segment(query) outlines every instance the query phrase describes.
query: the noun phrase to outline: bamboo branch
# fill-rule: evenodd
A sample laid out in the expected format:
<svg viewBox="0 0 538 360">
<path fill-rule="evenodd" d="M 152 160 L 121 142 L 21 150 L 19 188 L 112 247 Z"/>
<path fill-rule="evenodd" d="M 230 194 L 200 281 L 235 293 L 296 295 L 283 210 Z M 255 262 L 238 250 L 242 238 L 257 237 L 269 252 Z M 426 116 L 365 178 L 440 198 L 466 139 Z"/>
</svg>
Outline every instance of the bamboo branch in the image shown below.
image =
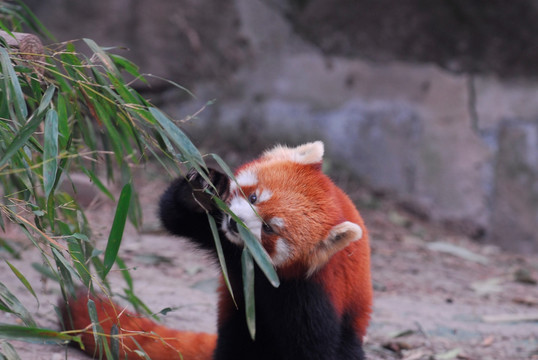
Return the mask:
<svg viewBox="0 0 538 360">
<path fill-rule="evenodd" d="M 36 35 L 28 33 L 22 33 L 14 32 L 10 34 L 4 31 L 0 30 L 0 37 L 12 48 L 17 48 L 21 58 L 30 62 L 45 62 L 43 43 L 41 41 Z M 43 67 L 34 66 L 35 71 L 41 74 L 43 73 Z"/>
</svg>

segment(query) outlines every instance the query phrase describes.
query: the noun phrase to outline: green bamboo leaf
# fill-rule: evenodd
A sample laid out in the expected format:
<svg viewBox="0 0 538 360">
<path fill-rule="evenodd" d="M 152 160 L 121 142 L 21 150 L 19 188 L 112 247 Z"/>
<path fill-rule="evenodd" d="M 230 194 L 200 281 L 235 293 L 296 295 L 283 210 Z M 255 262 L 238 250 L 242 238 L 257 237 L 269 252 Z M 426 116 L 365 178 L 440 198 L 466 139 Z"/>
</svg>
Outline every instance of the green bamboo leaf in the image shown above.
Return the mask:
<svg viewBox="0 0 538 360">
<path fill-rule="evenodd" d="M 46 91 L 41 101 L 40 105 L 38 109 L 32 116 L 30 120 L 22 127 L 19 130 L 6 150 L 4 154 L 0 159 L 0 168 L 4 166 L 17 151 L 26 144 L 39 125 L 43 119 L 43 112 L 50 102 L 55 89 L 55 86 L 50 86 Z M 43 107 L 42 112 L 40 109 Z"/>
<path fill-rule="evenodd" d="M 129 210 L 130 201 L 131 199 L 132 187 L 131 183 L 127 183 L 122 190 L 118 202 L 112 226 L 105 251 L 104 264 L 104 271 L 103 278 L 107 275 L 116 260 L 121 242 L 126 221 Z"/>
<path fill-rule="evenodd" d="M 33 295 L 39 305 L 39 300 L 30 283 L 18 269 L 12 265 L 9 261 L 5 260 L 8 265 L 12 271 L 32 295 Z"/>
<path fill-rule="evenodd" d="M 278 287 L 280 283 L 278 276 L 275 269 L 270 260 L 269 256 L 263 247 L 260 243 L 247 227 L 238 222 L 238 227 L 239 233 L 244 242 L 246 247 L 249 251 L 256 263 L 265 275 L 269 281 L 274 287 Z"/>
<path fill-rule="evenodd" d="M 4 47 L 0 47 L 0 63 L 4 77 L 7 100 L 15 105 L 15 116 L 22 125 L 28 116 L 28 111 L 22 90 L 17 76 L 15 72 L 8 53 Z"/>
<path fill-rule="evenodd" d="M 105 109 L 104 105 L 98 101 L 92 99 L 91 103 L 97 114 L 99 120 L 105 125 L 107 132 L 107 140 L 110 140 L 114 153 L 116 160 L 118 164 L 122 164 L 125 151 L 122 146 L 123 138 L 116 128 L 111 120 L 110 116 L 110 112 Z"/>
<path fill-rule="evenodd" d="M 59 140 L 60 145 L 58 146 L 62 149 L 66 149 L 66 146 L 70 137 L 69 127 L 68 123 L 67 104 L 64 96 L 59 92 L 57 100 L 58 124 L 58 130 L 60 135 Z"/>
<path fill-rule="evenodd" d="M 19 259 L 20 259 L 20 255 L 19 253 L 7 240 L 0 237 L 0 247 L 1 249 L 6 251 L 14 257 L 14 258 Z"/>
<path fill-rule="evenodd" d="M 230 168 L 220 156 L 216 154 L 212 153 L 213 154 L 210 154 L 215 160 L 224 172 L 228 177 L 233 179 L 235 177 L 233 172 Z"/>
<path fill-rule="evenodd" d="M 240 235 L 255 261 L 270 282 L 274 287 L 278 287 L 280 285 L 280 281 L 268 254 L 261 244 L 237 215 L 235 215 L 223 201 L 217 197 L 214 197 L 213 200 L 218 207 L 224 212 L 230 215 L 238 225 L 238 230 Z"/>
<path fill-rule="evenodd" d="M 68 245 L 69 253 L 72 259 L 74 267 L 85 286 L 88 287 L 90 286 L 91 278 L 90 271 L 87 267 L 84 256 L 84 252 L 81 245 L 81 241 L 73 237 L 68 239 Z"/>
<path fill-rule="evenodd" d="M 215 160 L 220 167 L 224 172 L 231 180 L 236 182 L 235 176 L 233 172 L 230 168 L 220 156 L 216 154 L 210 154 Z"/>
<path fill-rule="evenodd" d="M 185 159 L 190 162 L 192 166 L 200 166 L 204 168 L 206 167 L 202 157 L 198 150 L 186 135 L 163 113 L 157 108 L 152 107 L 148 110 L 160 124 L 169 138 L 177 145 Z"/>
<path fill-rule="evenodd" d="M 80 278 L 79 274 L 76 271 L 73 267 L 65 258 L 62 253 L 55 248 L 53 246 L 52 251 L 57 259 L 69 273 L 71 275 L 76 278 Z"/>
<path fill-rule="evenodd" d="M 106 359 L 116 359 L 112 355 L 102 328 L 100 325 L 95 304 L 93 300 L 89 299 L 87 304 L 89 317 L 92 322 L 92 329 L 94 336 L 95 343 L 98 345 L 99 350 L 99 354 L 102 354 L 103 347 L 106 355 Z"/>
<path fill-rule="evenodd" d="M 125 294 L 125 298 L 130 302 L 138 313 L 144 313 L 149 315 L 156 320 L 159 320 L 157 314 L 153 314 L 149 307 L 138 297 L 134 294 L 133 290 L 129 289 L 124 289 Z"/>
<path fill-rule="evenodd" d="M 136 98 L 131 92 L 127 85 L 123 84 L 125 83 L 119 79 L 112 74 L 110 73 L 109 72 L 108 77 L 114 87 L 114 90 L 120 95 L 120 99 L 124 102 L 128 104 L 136 104 L 137 102 Z"/>
<path fill-rule="evenodd" d="M 138 350 L 134 350 L 134 351 L 137 355 L 137 356 L 146 360 L 151 360 L 144 350 L 138 342 L 133 336 L 131 339 L 135 344 L 137 346 Z"/>
<path fill-rule="evenodd" d="M 95 304 L 94 300 L 88 299 L 87 306 L 88 314 L 92 323 L 92 327 L 94 338 L 95 343 L 98 343 L 98 339 L 99 329 L 98 330 L 99 325 L 99 321 Z"/>
<path fill-rule="evenodd" d="M 122 258 L 118 256 L 116 259 L 116 261 L 119 267 L 123 277 L 127 285 L 129 290 L 133 291 L 133 281 L 128 269 L 124 262 Z"/>
<path fill-rule="evenodd" d="M 224 256 L 217 225 L 215 220 L 213 216 L 208 212 L 206 212 L 210 226 L 215 244 L 218 256 L 219 262 L 221 267 L 224 280 L 228 290 L 235 304 L 235 299 L 231 285 L 229 279 L 226 263 Z"/>
<path fill-rule="evenodd" d="M 1 360 L 21 360 L 21 359 L 13 346 L 8 342 L 3 342 L 2 347 L 2 353 L 0 353 L 0 355 L 5 355 L 5 357 L 0 357 Z"/>
<path fill-rule="evenodd" d="M 102 192 L 110 199 L 115 202 L 115 198 L 114 196 L 106 187 L 96 175 L 94 172 L 89 170 L 85 168 L 82 168 L 82 170 L 90 179 L 97 187 Z"/>
<path fill-rule="evenodd" d="M 254 264 L 253 259 L 249 252 L 247 248 L 244 248 L 242 254 L 241 260 L 242 268 L 242 274 L 244 295 L 245 305 L 245 311 L 247 324 L 252 340 L 255 340 L 256 330 L 255 298 L 254 277 Z"/>
<path fill-rule="evenodd" d="M 58 166 L 58 115 L 54 109 L 49 109 L 46 115 L 45 122 L 44 144 L 43 165 L 43 178 L 45 195 L 48 199 L 53 190 L 55 183 Z"/>
<path fill-rule="evenodd" d="M 55 92 L 56 88 L 54 85 L 52 85 L 48 87 L 43 96 L 38 107 L 37 112 L 36 110 L 37 115 L 42 115 L 48 108 L 51 102 L 53 96 Z"/>
<path fill-rule="evenodd" d="M 44 344 L 66 344 L 72 341 L 74 341 L 81 344 L 80 337 L 68 335 L 64 333 L 44 328 L 40 328 L 33 326 L 24 326 L 5 324 L 0 324 L 0 338 L 14 340 Z"/>
<path fill-rule="evenodd" d="M 28 140 L 32 135 L 43 119 L 39 117 L 34 117 L 24 126 L 20 129 L 6 149 L 4 155 L 0 159 L 0 168 L 4 166 L 19 149 L 26 144 Z"/>
<path fill-rule="evenodd" d="M 110 338 L 110 348 L 112 356 L 112 359 L 120 359 L 119 353 L 120 349 L 120 343 L 118 335 L 119 335 L 119 330 L 117 325 L 113 324 L 111 327 Z"/>
<path fill-rule="evenodd" d="M 32 268 L 42 275 L 56 282 L 59 282 L 59 275 L 53 270 L 49 267 L 39 263 L 32 263 Z"/>
<path fill-rule="evenodd" d="M 146 76 L 153 78 L 166 82 L 183 91 L 184 91 L 189 94 L 192 98 L 196 99 L 196 96 L 191 91 L 175 82 L 168 79 L 151 74 Z"/>
<path fill-rule="evenodd" d="M 60 252 L 56 248 L 52 247 L 52 251 L 56 266 L 59 271 L 60 279 L 60 284 L 63 289 L 67 289 L 72 296 L 76 296 L 75 286 L 73 282 L 73 277 L 80 280 L 80 276 L 76 271 Z"/>
<path fill-rule="evenodd" d="M 18 317 L 28 326 L 35 326 L 36 324 L 34 320 L 31 315 L 21 302 L 14 296 L 4 284 L 0 282 L 0 303 L 10 312 L 14 314 Z"/>
<path fill-rule="evenodd" d="M 84 38 L 83 40 L 98 57 L 108 71 L 115 75 L 117 77 L 121 77 L 120 73 L 118 69 L 107 53 L 92 40 L 90 39 Z"/>
<path fill-rule="evenodd" d="M 147 84 L 147 80 L 139 73 L 139 67 L 135 64 L 127 59 L 121 56 L 114 54 L 109 54 L 110 57 L 114 62 L 118 68 L 123 69 L 128 73 L 137 79 L 138 79 Z"/>
</svg>

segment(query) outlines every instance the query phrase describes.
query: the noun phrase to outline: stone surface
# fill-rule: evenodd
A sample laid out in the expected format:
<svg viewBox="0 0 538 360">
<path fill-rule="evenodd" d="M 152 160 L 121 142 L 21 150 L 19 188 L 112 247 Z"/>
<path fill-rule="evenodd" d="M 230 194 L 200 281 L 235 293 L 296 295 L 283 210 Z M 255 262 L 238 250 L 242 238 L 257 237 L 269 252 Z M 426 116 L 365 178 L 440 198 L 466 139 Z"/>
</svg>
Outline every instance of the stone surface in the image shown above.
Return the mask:
<svg viewBox="0 0 538 360">
<path fill-rule="evenodd" d="M 384 0 L 335 0 L 331 1 L 317 0 L 289 1 L 296 6 L 290 8 L 288 16 L 295 25 L 297 32 L 317 45 L 327 54 L 341 56 L 364 57 L 381 61 L 401 60 L 415 62 L 433 62 L 446 69 L 485 74 L 494 72 L 501 75 L 538 76 L 536 61 L 538 55 L 535 36 L 538 31 L 537 15 L 538 7 L 535 0 L 522 0 L 507 2 L 502 0 L 480 1 L 454 0 L 441 1 L 413 0 L 402 1 Z"/>
<path fill-rule="evenodd" d="M 133 0 L 98 0 L 89 2 L 65 0 L 28 0 L 24 2 L 36 12 L 41 21 L 50 28 L 59 41 L 73 40 L 83 38 L 91 38 L 102 46 L 117 46 L 120 54 L 128 57 L 141 67 L 142 72 L 178 81 L 184 86 L 193 87 L 195 82 L 209 78 L 223 81 L 249 57 L 244 39 L 238 33 L 238 16 L 234 1 L 212 1 L 202 2 L 191 0 L 157 0 L 153 1 Z M 160 81 L 150 79 L 155 90 L 170 84 Z"/>
<path fill-rule="evenodd" d="M 214 152 L 229 148 L 239 151 L 245 159 L 276 142 L 295 144 L 314 139 L 325 140 L 329 163 L 346 169 L 376 188 L 389 192 L 407 203 L 413 202 L 431 217 L 470 229 L 512 249 L 538 251 L 538 205 L 535 199 L 538 173 L 536 138 L 538 119 L 536 68 L 535 23 L 529 21 L 537 11 L 535 3 L 525 0 L 512 4 L 495 1 L 487 5 L 458 0 L 435 4 L 418 0 L 389 6 L 384 2 L 338 0 L 330 5 L 318 0 L 296 1 L 274 0 L 181 1 L 97 0 L 89 3 L 55 0 L 29 0 L 29 4 L 61 40 L 83 37 L 95 38 L 99 44 L 127 46 L 131 51 L 123 54 L 142 66 L 142 72 L 160 75 L 186 86 L 196 94 L 195 99 L 163 82 L 152 81 L 151 99 L 178 120 L 196 112 L 196 118 L 184 123 L 183 128 L 203 150 Z"/>
<path fill-rule="evenodd" d="M 538 124 L 534 124 L 522 122 L 503 122 L 500 127 L 498 156 L 496 162 L 496 184 L 492 201 L 492 216 L 491 223 L 493 238 L 495 242 L 513 250 L 526 252 L 536 250 L 536 243 L 538 228 Z"/>
</svg>

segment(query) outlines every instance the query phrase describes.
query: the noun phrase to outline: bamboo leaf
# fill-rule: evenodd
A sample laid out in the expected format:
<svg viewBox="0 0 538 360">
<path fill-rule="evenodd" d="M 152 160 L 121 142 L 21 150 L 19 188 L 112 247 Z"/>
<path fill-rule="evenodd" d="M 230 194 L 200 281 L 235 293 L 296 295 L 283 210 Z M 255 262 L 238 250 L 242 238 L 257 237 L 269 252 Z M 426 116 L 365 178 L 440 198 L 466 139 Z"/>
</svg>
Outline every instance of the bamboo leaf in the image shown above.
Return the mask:
<svg viewBox="0 0 538 360">
<path fill-rule="evenodd" d="M 57 101 L 58 123 L 59 139 L 60 145 L 58 146 L 62 149 L 66 149 L 66 146 L 70 137 L 69 130 L 68 120 L 67 107 L 65 97 L 60 94 L 59 93 Z"/>
<path fill-rule="evenodd" d="M 69 242 L 68 247 L 70 255 L 73 261 L 73 265 L 82 281 L 87 288 L 90 285 L 91 279 L 90 271 L 87 267 L 85 262 L 84 253 L 81 244 L 81 240 L 77 239 L 73 237 L 68 240 Z"/>
<path fill-rule="evenodd" d="M 18 150 L 27 143 L 28 139 L 30 138 L 41 122 L 43 118 L 37 117 L 33 117 L 26 125 L 19 129 L 19 132 L 15 136 L 12 141 L 8 146 L 4 154 L 0 159 L 0 168 L 3 167 Z"/>
<path fill-rule="evenodd" d="M 0 324 L 0 338 L 14 340 L 36 343 L 47 344 L 66 344 L 71 341 L 74 341 L 81 344 L 80 337 L 68 335 L 64 333 L 44 328 L 40 328 L 33 326 L 22 326 L 6 324 Z"/>
<path fill-rule="evenodd" d="M 110 338 L 110 350 L 112 355 L 112 359 L 120 359 L 119 353 L 120 351 L 120 343 L 118 335 L 119 335 L 119 330 L 117 325 L 113 324 L 111 327 Z"/>
<path fill-rule="evenodd" d="M 147 83 L 147 82 L 143 76 L 139 73 L 139 67 L 135 64 L 127 59 L 121 56 L 113 54 L 110 54 L 110 58 L 113 60 L 117 67 L 126 71 L 131 75 L 136 78 L 139 79 L 145 83 Z"/>
<path fill-rule="evenodd" d="M 18 120 L 20 124 L 24 122 L 28 116 L 28 112 L 21 87 L 20 86 L 19 80 L 15 72 L 8 53 L 4 47 L 0 47 L 0 62 L 4 79 L 6 91 L 6 96 L 8 97 L 8 101 L 13 103 L 15 106 L 15 116 Z"/>
<path fill-rule="evenodd" d="M 38 303 L 39 305 L 39 300 L 31 285 L 21 272 L 9 262 L 10 261 L 5 260 L 8 265 L 12 271 L 17 277 L 21 282 L 34 297 Z"/>
<path fill-rule="evenodd" d="M 104 270 L 103 279 L 107 275 L 116 260 L 122 238 L 125 225 L 129 210 L 130 201 L 131 199 L 132 187 L 131 183 L 127 183 L 123 188 L 120 195 L 113 222 L 106 247 L 104 261 Z"/>
<path fill-rule="evenodd" d="M 37 115 L 42 115 L 48 108 L 51 102 L 56 89 L 54 85 L 52 85 L 48 87 L 43 96 L 36 112 Z"/>
<path fill-rule="evenodd" d="M 34 320 L 28 311 L 24 306 L 8 289 L 4 284 L 0 282 L 0 304 L 6 308 L 12 313 L 19 317 L 26 325 L 31 327 L 36 325 Z"/>
<path fill-rule="evenodd" d="M 80 280 L 80 277 L 76 271 L 60 252 L 56 248 L 52 247 L 52 251 L 56 266 L 58 268 L 60 277 L 60 284 L 62 288 L 66 288 L 72 296 L 76 295 L 75 287 L 73 281 L 73 277 Z"/>
<path fill-rule="evenodd" d="M 98 346 L 100 355 L 102 352 L 103 347 L 106 355 L 106 359 L 117 359 L 112 356 L 108 343 L 104 335 L 103 330 L 99 322 L 99 321 L 95 304 L 93 300 L 89 299 L 87 304 L 89 317 L 92 322 L 92 329 L 94 337 L 95 342 Z"/>
<path fill-rule="evenodd" d="M 242 254 L 241 260 L 242 268 L 243 287 L 244 293 L 245 307 L 245 311 L 247 324 L 252 340 L 255 340 L 256 330 L 255 298 L 254 291 L 255 293 L 254 282 L 254 264 L 253 259 L 249 252 L 247 248 L 244 248 Z"/>
<path fill-rule="evenodd" d="M 207 211 L 207 215 L 210 226 L 215 244 L 219 261 L 221 267 L 224 280 L 228 290 L 235 304 L 235 299 L 231 285 L 229 279 L 225 258 L 223 252 L 222 246 L 216 222 L 213 216 Z"/>
<path fill-rule="evenodd" d="M 54 187 L 58 165 L 58 115 L 54 109 L 49 109 L 46 115 L 45 122 L 44 144 L 43 165 L 43 178 L 45 194 L 46 198 L 49 198 Z"/>
<path fill-rule="evenodd" d="M 194 166 L 198 165 L 205 168 L 205 164 L 199 151 L 185 134 L 163 113 L 158 108 L 150 107 L 149 111 L 159 123 L 165 131 L 166 135 L 176 144 L 187 161 L 188 161 Z"/>
<path fill-rule="evenodd" d="M 48 105 L 55 90 L 54 86 L 50 86 L 46 91 L 42 99 L 39 107 L 37 111 L 32 116 L 30 120 L 22 127 L 19 130 L 6 150 L 4 154 L 0 159 L 0 168 L 3 167 L 18 150 L 25 145 L 37 128 L 43 119 L 42 114 L 44 110 Z M 38 110 L 43 106 L 43 111 Z"/>
<path fill-rule="evenodd" d="M 110 192 L 97 176 L 96 177 L 95 173 L 85 168 L 81 169 L 90 179 L 97 187 L 102 192 L 110 199 L 113 201 L 115 201 L 114 195 Z"/>
<path fill-rule="evenodd" d="M 238 227 L 239 233 L 244 242 L 246 247 L 249 251 L 256 263 L 258 265 L 269 281 L 274 287 L 278 287 L 280 283 L 278 276 L 275 269 L 270 260 L 269 256 L 258 240 L 256 238 L 245 226 L 238 222 Z"/>
<path fill-rule="evenodd" d="M 115 76 L 120 77 L 120 73 L 118 69 L 107 53 L 92 40 L 90 39 L 84 38 L 83 40 L 98 57 L 108 71 L 115 75 Z"/>
<path fill-rule="evenodd" d="M 2 347 L 2 353 L 0 353 L 0 355 L 5 355 L 5 359 L 4 357 L 0 357 L 1 360 L 21 360 L 14 347 L 8 342 L 3 342 Z"/>
</svg>

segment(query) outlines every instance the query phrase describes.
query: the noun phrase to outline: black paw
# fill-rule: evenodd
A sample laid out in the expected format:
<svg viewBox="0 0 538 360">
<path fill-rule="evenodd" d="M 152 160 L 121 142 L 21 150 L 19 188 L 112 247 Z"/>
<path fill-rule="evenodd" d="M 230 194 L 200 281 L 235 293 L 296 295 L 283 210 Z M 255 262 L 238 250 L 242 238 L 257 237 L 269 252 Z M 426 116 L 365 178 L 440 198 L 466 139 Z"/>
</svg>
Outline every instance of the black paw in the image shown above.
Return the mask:
<svg viewBox="0 0 538 360">
<path fill-rule="evenodd" d="M 198 173 L 195 169 L 191 169 L 188 173 L 186 177 L 187 182 L 191 185 L 193 198 L 202 210 L 207 211 L 212 211 L 217 209 L 212 199 L 216 196 L 224 200 L 225 200 L 228 195 L 230 180 L 225 174 L 213 169 L 209 169 L 205 177 Z"/>
</svg>

